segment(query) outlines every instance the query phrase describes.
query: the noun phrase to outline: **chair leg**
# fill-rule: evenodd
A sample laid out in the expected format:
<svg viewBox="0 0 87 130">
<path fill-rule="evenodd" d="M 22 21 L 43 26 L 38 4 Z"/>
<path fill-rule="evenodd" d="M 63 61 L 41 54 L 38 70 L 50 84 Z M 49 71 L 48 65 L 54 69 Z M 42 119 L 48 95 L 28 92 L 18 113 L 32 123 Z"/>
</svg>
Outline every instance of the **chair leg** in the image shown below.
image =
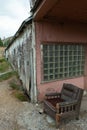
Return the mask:
<svg viewBox="0 0 87 130">
<path fill-rule="evenodd" d="M 60 115 L 58 114 L 56 114 L 56 128 L 59 128 L 60 120 Z"/>
<path fill-rule="evenodd" d="M 79 116 L 78 117 L 77 115 L 76 120 L 79 120 Z"/>
<path fill-rule="evenodd" d="M 76 120 L 79 120 L 79 113 L 77 112 L 76 116 Z"/>
</svg>

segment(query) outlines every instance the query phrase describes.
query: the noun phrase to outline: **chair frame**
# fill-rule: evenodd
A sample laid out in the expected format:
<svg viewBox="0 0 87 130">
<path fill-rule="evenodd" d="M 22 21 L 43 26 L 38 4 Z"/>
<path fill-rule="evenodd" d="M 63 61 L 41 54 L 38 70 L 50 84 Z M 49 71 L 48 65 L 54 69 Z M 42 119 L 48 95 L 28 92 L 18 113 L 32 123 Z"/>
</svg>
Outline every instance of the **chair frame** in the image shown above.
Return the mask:
<svg viewBox="0 0 87 130">
<path fill-rule="evenodd" d="M 65 118 L 66 119 L 69 117 L 77 119 L 79 119 L 79 116 L 81 101 L 83 93 L 83 89 L 77 87 L 77 86 L 70 84 L 66 84 L 64 83 L 63 86 L 61 93 L 49 93 L 45 95 L 46 97 L 44 101 L 44 112 L 46 113 L 56 120 L 56 127 L 58 128 L 60 124 L 60 120 Z M 69 85 L 67 86 L 70 87 L 72 86 L 72 88 L 75 87 L 73 88 L 78 88 L 79 91 L 78 92 L 76 97 L 78 98 L 74 99 L 73 99 L 69 101 L 70 100 L 66 100 L 62 99 L 62 91 L 64 91 L 64 86 L 67 85 L 65 86 Z"/>
</svg>

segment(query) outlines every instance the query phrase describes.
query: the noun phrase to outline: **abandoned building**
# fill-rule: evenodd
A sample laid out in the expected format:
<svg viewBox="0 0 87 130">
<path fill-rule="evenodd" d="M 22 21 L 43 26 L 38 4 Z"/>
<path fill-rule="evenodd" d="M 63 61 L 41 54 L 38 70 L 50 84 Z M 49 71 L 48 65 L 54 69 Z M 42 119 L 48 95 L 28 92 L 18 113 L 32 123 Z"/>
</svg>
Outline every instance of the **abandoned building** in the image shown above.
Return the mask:
<svg viewBox="0 0 87 130">
<path fill-rule="evenodd" d="M 30 5 L 31 3 L 31 17 L 28 18 L 23 22 L 5 51 L 6 52 L 6 56 L 11 63 L 14 68 L 18 71 L 21 81 L 22 79 L 23 85 L 24 87 L 29 95 L 30 95 L 31 101 L 41 101 L 45 98 L 44 97 L 47 92 L 56 92 L 61 91 L 64 82 L 65 83 L 69 83 L 74 84 L 81 88 L 87 89 L 87 1 L 85 0 L 80 0 L 75 1 L 67 0 L 59 0 L 61 1 L 56 0 L 50 1 L 52 0 L 31 0 Z"/>
</svg>

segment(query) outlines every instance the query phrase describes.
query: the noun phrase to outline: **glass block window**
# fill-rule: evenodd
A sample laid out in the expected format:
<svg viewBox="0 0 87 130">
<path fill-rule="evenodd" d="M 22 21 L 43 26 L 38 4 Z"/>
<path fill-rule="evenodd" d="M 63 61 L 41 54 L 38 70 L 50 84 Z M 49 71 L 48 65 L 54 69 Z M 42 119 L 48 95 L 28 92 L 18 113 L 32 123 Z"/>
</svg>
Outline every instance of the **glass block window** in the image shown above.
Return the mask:
<svg viewBox="0 0 87 130">
<path fill-rule="evenodd" d="M 72 77 L 81 76 L 84 74 L 84 65 L 85 55 L 85 51 L 84 51 L 85 49 L 83 45 L 62 45 L 50 44 L 52 45 L 45 44 L 47 45 L 43 45 L 43 79 L 44 81 L 48 81 L 52 80 L 68 78 Z"/>
</svg>

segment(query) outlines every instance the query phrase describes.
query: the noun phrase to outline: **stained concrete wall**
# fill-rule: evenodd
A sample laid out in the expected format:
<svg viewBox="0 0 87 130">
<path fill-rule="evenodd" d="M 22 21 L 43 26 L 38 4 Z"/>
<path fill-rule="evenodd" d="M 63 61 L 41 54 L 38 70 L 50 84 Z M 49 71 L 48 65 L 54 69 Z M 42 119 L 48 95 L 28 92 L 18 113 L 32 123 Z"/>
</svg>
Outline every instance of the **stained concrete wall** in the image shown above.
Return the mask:
<svg viewBox="0 0 87 130">
<path fill-rule="evenodd" d="M 22 82 L 25 89 L 28 93 L 29 95 L 29 91 L 30 87 L 29 89 L 30 74 L 30 54 L 32 39 L 31 40 L 32 36 L 32 28 L 31 24 L 27 26 L 19 35 L 13 42 L 10 46 L 6 51 L 8 54 L 8 59 L 9 61 L 12 65 L 15 70 L 18 71 L 18 72 L 20 79 Z"/>
</svg>

